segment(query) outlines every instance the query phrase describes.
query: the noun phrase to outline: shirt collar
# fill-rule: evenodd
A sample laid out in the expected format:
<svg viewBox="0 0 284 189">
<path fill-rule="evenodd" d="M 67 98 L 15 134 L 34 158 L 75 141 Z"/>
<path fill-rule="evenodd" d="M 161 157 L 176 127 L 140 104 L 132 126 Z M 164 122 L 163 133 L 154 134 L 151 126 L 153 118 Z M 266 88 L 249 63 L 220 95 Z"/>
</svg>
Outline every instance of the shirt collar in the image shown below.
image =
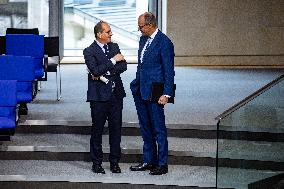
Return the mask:
<svg viewBox="0 0 284 189">
<path fill-rule="evenodd" d="M 99 42 L 100 41 L 95 40 L 98 45 L 103 49 L 104 49 L 103 46 L 106 45 Z"/>
<path fill-rule="evenodd" d="M 150 36 L 151 40 L 152 38 L 153 40 L 158 32 L 158 28 L 156 28 L 155 32 Z"/>
</svg>

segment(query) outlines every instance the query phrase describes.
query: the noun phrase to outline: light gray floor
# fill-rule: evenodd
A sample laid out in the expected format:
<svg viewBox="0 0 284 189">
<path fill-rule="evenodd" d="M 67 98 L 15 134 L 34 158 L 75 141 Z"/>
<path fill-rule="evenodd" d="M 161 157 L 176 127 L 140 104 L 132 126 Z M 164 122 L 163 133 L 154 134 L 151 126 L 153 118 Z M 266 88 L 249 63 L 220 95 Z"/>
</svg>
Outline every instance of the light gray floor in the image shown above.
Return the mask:
<svg viewBox="0 0 284 189">
<path fill-rule="evenodd" d="M 65 162 L 57 161 L 9 161 L 0 161 L 0 167 L 1 171 L 0 180 L 17 180 L 40 181 L 60 181 L 83 182 L 92 182 L 115 183 L 149 184 L 164 185 L 194 186 L 213 187 L 215 182 L 215 168 L 211 167 L 186 166 L 174 165 L 169 165 L 169 174 L 158 176 L 150 176 L 148 171 L 142 172 L 131 172 L 129 168 L 131 164 L 121 163 L 122 174 L 114 174 L 109 171 L 109 163 L 103 163 L 106 173 L 105 175 L 95 174 L 91 171 L 91 162 L 71 161 L 63 161 Z"/>
<path fill-rule="evenodd" d="M 29 151 L 66 152 L 89 152 L 89 143 L 90 135 L 62 134 L 14 134 L 16 135 L 11 137 L 11 141 L 3 143 L 0 147 L 0 151 Z M 224 140 L 219 140 L 219 158 L 241 159 L 252 160 L 283 162 L 284 156 L 282 149 L 284 149 L 284 144 L 282 143 L 257 141 Z M 216 155 L 216 139 L 181 138 L 172 137 L 168 137 L 169 147 L 169 155 L 178 156 L 210 157 L 215 159 Z M 122 136 L 121 148 L 123 154 L 142 154 L 142 150 L 143 142 L 141 136 Z M 103 135 L 103 151 L 108 154 L 109 151 L 109 142 L 108 135 Z"/>
<path fill-rule="evenodd" d="M 91 171 L 91 162 L 73 161 L 30 161 L 22 160 L 18 161 L 8 160 L 0 161 L 0 162 L 0 181 L 59 181 L 82 182 L 122 183 L 141 184 L 169 185 L 188 186 L 211 187 L 215 186 L 215 167 L 197 166 L 169 165 L 169 174 L 158 176 L 152 176 L 147 173 L 149 172 L 133 172 L 129 171 L 130 164 L 121 163 L 122 174 L 114 174 L 109 171 L 109 163 L 103 163 L 106 173 L 105 175 L 95 174 Z M 260 179 L 276 175 L 278 172 L 267 171 L 247 170 L 241 169 L 226 168 L 219 170 L 229 174 L 222 174 L 223 178 L 220 179 L 221 183 L 218 184 L 219 187 L 233 187 L 237 189 L 246 189 L 248 184 L 259 180 Z"/>
<path fill-rule="evenodd" d="M 177 85 L 175 105 L 170 104 L 165 107 L 166 115 L 166 122 L 176 124 L 216 125 L 214 118 L 233 105 L 274 79 L 283 73 L 283 70 L 275 70 L 271 71 L 262 69 L 255 70 L 255 69 L 246 70 L 238 69 L 208 69 L 185 67 L 175 67 L 176 76 L 175 77 L 175 82 Z M 55 73 L 48 73 L 48 82 L 42 82 L 42 87 L 36 98 L 32 103 L 28 105 L 29 111 L 28 120 L 54 120 L 83 121 L 91 121 L 89 105 L 86 101 L 87 79 L 87 72 L 84 64 L 77 64 L 75 65 L 65 65 L 61 66 L 62 74 L 62 98 L 60 102 L 56 101 L 55 77 Z M 122 77 L 127 95 L 124 101 L 123 122 L 138 122 L 135 108 L 133 100 L 129 87 L 129 83 L 134 79 L 137 65 L 130 64 L 127 71 L 122 74 Z"/>
<path fill-rule="evenodd" d="M 59 152 L 89 152 L 89 145 L 90 135 L 60 134 L 17 134 L 12 137 L 10 142 L 6 142 L 0 146 L 0 151 L 36 151 Z M 178 156 L 188 156 L 205 157 L 209 157 L 216 158 L 216 139 L 202 139 L 184 138 L 168 137 L 169 145 L 169 155 Z M 121 148 L 123 154 L 142 154 L 142 150 L 143 142 L 141 136 L 122 136 Z M 108 154 L 109 151 L 109 140 L 108 135 L 103 135 L 103 151 Z"/>
</svg>

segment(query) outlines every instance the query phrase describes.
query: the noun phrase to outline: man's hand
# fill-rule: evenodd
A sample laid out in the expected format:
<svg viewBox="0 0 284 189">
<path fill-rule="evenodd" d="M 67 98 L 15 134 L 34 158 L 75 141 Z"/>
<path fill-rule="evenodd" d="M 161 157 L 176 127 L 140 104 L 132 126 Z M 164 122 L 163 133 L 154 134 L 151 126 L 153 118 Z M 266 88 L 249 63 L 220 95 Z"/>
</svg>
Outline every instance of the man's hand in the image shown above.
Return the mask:
<svg viewBox="0 0 284 189">
<path fill-rule="evenodd" d="M 121 54 L 117 54 L 112 58 L 117 62 L 125 60 L 123 55 Z"/>
<path fill-rule="evenodd" d="M 159 98 L 158 103 L 164 105 L 168 103 L 168 97 L 167 97 L 163 95 Z"/>
<path fill-rule="evenodd" d="M 92 75 L 92 80 L 99 80 L 100 77 L 96 77 Z"/>
</svg>

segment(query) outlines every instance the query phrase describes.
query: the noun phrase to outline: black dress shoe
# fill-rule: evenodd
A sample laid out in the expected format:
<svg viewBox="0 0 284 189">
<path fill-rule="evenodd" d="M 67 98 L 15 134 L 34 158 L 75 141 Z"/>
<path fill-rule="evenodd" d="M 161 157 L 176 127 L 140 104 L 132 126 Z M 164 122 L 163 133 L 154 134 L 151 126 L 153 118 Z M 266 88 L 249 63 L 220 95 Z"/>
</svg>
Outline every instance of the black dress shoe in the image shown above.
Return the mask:
<svg viewBox="0 0 284 189">
<path fill-rule="evenodd" d="M 130 169 L 132 171 L 143 171 L 150 170 L 154 169 L 154 165 L 153 165 L 146 163 L 140 163 L 140 164 L 135 166 L 131 166 Z"/>
<path fill-rule="evenodd" d="M 164 166 L 158 166 L 154 169 L 152 171 L 151 170 L 149 174 L 152 175 L 160 175 L 168 173 L 168 166 L 166 165 L 162 165 Z"/>
<path fill-rule="evenodd" d="M 103 169 L 101 165 L 97 164 L 93 164 L 92 169 L 92 170 L 94 173 L 98 173 L 105 174 L 105 170 Z"/>
<path fill-rule="evenodd" d="M 110 167 L 111 172 L 114 173 L 121 173 L 121 170 L 118 164 L 111 164 Z"/>
</svg>

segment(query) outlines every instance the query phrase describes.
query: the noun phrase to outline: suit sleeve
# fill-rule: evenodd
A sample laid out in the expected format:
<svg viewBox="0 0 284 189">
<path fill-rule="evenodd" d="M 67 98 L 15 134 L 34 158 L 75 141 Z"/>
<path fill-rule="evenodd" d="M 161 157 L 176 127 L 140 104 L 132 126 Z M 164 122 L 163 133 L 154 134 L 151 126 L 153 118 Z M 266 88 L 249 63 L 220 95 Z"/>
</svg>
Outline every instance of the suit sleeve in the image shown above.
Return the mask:
<svg viewBox="0 0 284 189">
<path fill-rule="evenodd" d="M 120 74 L 127 70 L 127 63 L 124 59 L 124 61 L 120 61 L 115 64 L 113 70 L 110 71 L 115 74 Z M 114 46 L 115 51 L 118 52 L 115 54 L 121 53 L 119 48 L 118 44 L 115 43 Z"/>
<path fill-rule="evenodd" d="M 100 61 L 102 61 L 105 63 L 99 63 L 94 54 L 94 52 L 93 48 L 87 47 L 89 48 L 84 49 L 83 53 L 85 61 L 86 64 L 89 70 L 93 75 L 97 77 L 100 76 L 104 74 L 108 71 L 114 68 L 114 66 L 111 61 L 104 56 L 102 56 Z"/>
<path fill-rule="evenodd" d="M 166 41 L 165 39 L 162 45 L 161 54 L 163 68 L 165 81 L 164 86 L 164 95 L 167 95 L 172 96 L 173 94 L 173 88 L 175 72 L 174 71 L 174 47 L 172 43 L 168 38 Z"/>
<path fill-rule="evenodd" d="M 136 76 L 134 80 L 130 83 L 130 88 L 133 95 L 136 95 L 138 93 L 139 87 L 139 83 L 140 85 L 139 80 L 139 71 L 140 67 L 138 63 L 137 67 Z"/>
</svg>

